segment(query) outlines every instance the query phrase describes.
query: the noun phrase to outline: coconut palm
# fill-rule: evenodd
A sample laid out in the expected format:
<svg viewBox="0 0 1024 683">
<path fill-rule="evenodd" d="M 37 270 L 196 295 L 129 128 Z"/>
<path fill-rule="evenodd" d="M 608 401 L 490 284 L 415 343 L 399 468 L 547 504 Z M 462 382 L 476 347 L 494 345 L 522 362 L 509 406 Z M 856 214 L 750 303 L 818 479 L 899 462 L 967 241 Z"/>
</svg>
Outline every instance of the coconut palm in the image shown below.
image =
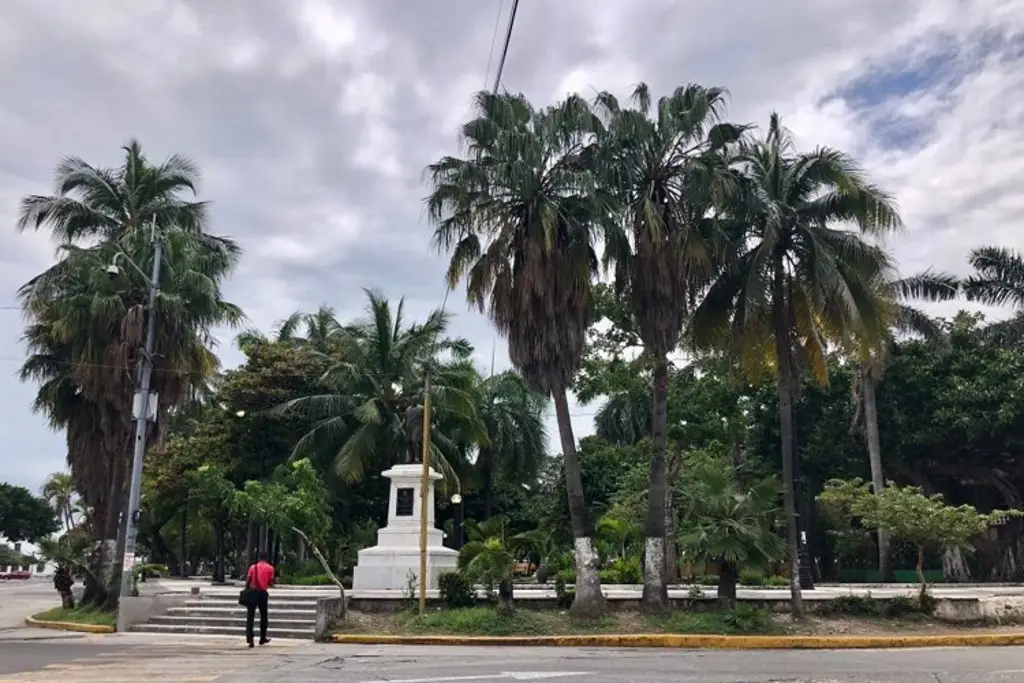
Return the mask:
<svg viewBox="0 0 1024 683">
<path fill-rule="evenodd" d="M 903 302 L 910 300 L 944 301 L 956 298 L 959 292 L 959 281 L 951 275 L 926 271 L 917 275 L 883 282 L 880 288 L 880 294 L 891 301 L 892 322 L 896 333 L 913 334 L 937 341 L 945 335 L 935 320 L 920 310 Z M 860 351 L 860 365 L 855 390 L 857 405 L 857 419 L 863 418 L 873 488 L 876 494 L 882 494 L 885 486 L 877 412 L 876 391 L 889 357 L 889 351 L 896 338 L 889 336 L 878 348 L 863 347 Z M 891 579 L 889 540 L 886 531 L 878 529 L 879 570 L 883 580 Z"/>
<path fill-rule="evenodd" d="M 453 289 L 465 278 L 468 302 L 487 314 L 508 343 L 510 360 L 533 390 L 553 398 L 560 436 L 576 554 L 578 586 L 572 610 L 579 615 L 597 615 L 607 610 L 598 575 L 598 557 L 593 545 L 593 525 L 585 504 L 580 466 L 568 408 L 567 392 L 581 364 L 590 308 L 591 285 L 599 264 L 594 248 L 596 219 L 609 215 L 582 158 L 593 143 L 593 130 L 599 124 L 582 98 L 572 97 L 555 107 L 538 111 L 521 95 L 479 93 L 476 98 L 476 118 L 465 124 L 461 132 L 467 148 L 466 158 L 445 157 L 427 168 L 432 190 L 427 202 L 429 215 L 436 226 L 433 242 L 451 258 L 446 280 Z"/>
<path fill-rule="evenodd" d="M 970 300 L 997 306 L 1011 306 L 1015 313 L 1009 319 L 988 325 L 985 329 L 986 335 L 995 342 L 1018 345 L 1024 342 L 1024 257 L 1018 252 L 1004 248 L 988 246 L 973 250 L 969 256 L 969 262 L 975 273 L 964 281 L 964 292 Z"/>
<path fill-rule="evenodd" d="M 803 617 L 798 554 L 799 536 L 796 512 L 793 408 L 801 366 L 822 381 L 827 381 L 826 346 L 830 340 L 846 340 L 853 334 L 870 347 L 886 337 L 889 319 L 884 298 L 878 295 L 879 285 L 892 277 L 892 263 L 884 250 L 865 241 L 862 235 L 880 235 L 903 225 L 895 207 L 886 193 L 870 183 L 852 159 L 834 149 L 820 148 L 808 153 L 797 153 L 777 114 L 772 114 L 766 137 L 754 142 L 737 156 L 736 165 L 745 185 L 735 196 L 732 218 L 746 229 L 734 241 L 727 268 L 717 277 L 691 319 L 691 333 L 698 346 L 711 347 L 726 339 L 748 373 L 758 373 L 769 366 L 777 377 L 787 544 L 793 613 Z"/>
<path fill-rule="evenodd" d="M 378 471 L 401 462 L 406 452 L 404 422 L 407 408 L 422 403 L 426 368 L 432 368 L 432 417 L 436 422 L 430 440 L 432 460 L 450 479 L 467 458 L 470 444 L 485 441 L 485 429 L 476 411 L 478 376 L 469 359 L 473 349 L 465 339 L 446 337 L 450 316 L 440 309 L 430 312 L 423 323 L 405 324 L 403 298 L 395 308 L 381 292 L 367 290 L 366 317 L 338 333 L 335 361 L 322 378 L 324 393 L 294 399 L 277 408 L 276 412 L 297 414 L 313 421 L 310 429 L 295 445 L 292 456 L 296 459 L 326 452 L 333 454 L 335 472 L 349 482 L 361 481 L 368 471 Z"/>
<path fill-rule="evenodd" d="M 677 348 L 689 308 L 713 271 L 717 223 L 708 217 L 716 199 L 725 197 L 735 178 L 722 151 L 739 140 L 745 128 L 721 122 L 725 107 L 726 90 L 690 84 L 659 100 L 652 116 L 652 103 L 648 85 L 640 84 L 631 96 L 636 108 L 622 108 L 614 96 L 603 92 L 596 101 L 607 122 L 597 163 L 597 175 L 613 193 L 620 207 L 622 231 L 606 242 L 605 259 L 615 264 L 617 283 L 627 291 L 640 338 L 652 362 L 653 418 L 651 430 L 652 450 L 646 535 L 642 611 L 664 613 L 670 609 L 665 578 L 666 543 L 668 355 Z"/>
<path fill-rule="evenodd" d="M 332 307 L 323 305 L 314 313 L 296 312 L 275 324 L 273 334 L 269 336 L 254 328 L 247 329 L 236 337 L 236 345 L 243 351 L 249 346 L 260 343 L 282 343 L 299 345 L 323 353 L 328 353 L 333 349 L 342 328 Z"/>
<path fill-rule="evenodd" d="M 485 518 L 491 518 L 493 509 L 493 483 L 496 475 L 506 482 L 516 484 L 532 481 L 547 455 L 547 433 L 544 420 L 548 400 L 529 389 L 519 374 L 509 371 L 483 379 L 478 388 L 479 401 L 477 411 L 486 431 L 487 441 L 478 448 L 475 467 L 481 483 L 481 494 Z"/>
<path fill-rule="evenodd" d="M 42 488 L 42 494 L 44 498 L 56 511 L 66 530 L 70 531 L 75 528 L 74 511 L 75 488 L 71 472 L 53 472 L 45 481 Z"/>
</svg>

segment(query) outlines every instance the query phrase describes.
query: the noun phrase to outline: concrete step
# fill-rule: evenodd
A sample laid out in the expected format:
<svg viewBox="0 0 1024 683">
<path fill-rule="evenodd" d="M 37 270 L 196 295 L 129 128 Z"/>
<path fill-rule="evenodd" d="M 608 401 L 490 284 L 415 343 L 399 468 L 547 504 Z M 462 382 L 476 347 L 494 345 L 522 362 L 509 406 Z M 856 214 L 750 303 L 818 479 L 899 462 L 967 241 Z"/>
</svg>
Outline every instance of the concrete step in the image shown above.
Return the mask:
<svg viewBox="0 0 1024 683">
<path fill-rule="evenodd" d="M 208 626 L 231 626 L 245 628 L 245 616 L 195 617 L 175 615 L 154 616 L 148 624 L 155 625 Z M 271 616 L 269 623 L 271 627 L 284 630 L 304 630 L 313 628 L 315 621 L 304 619 L 288 619 Z M 259 620 L 257 616 L 256 622 L 257 628 Z"/>
<path fill-rule="evenodd" d="M 240 626 L 231 624 L 221 625 L 190 624 L 186 625 L 149 623 L 135 626 L 130 630 L 134 632 L 164 634 L 194 634 L 234 636 L 244 640 L 244 621 Z M 312 640 L 314 636 L 314 628 L 276 628 L 272 621 L 267 636 L 271 638 Z"/>
<path fill-rule="evenodd" d="M 337 594 L 328 596 L 288 595 L 283 596 L 271 593 L 269 597 L 270 603 L 305 604 L 315 605 L 320 598 L 334 597 L 338 597 Z M 191 596 L 186 599 L 191 602 L 196 601 L 209 601 L 237 603 L 238 597 L 238 592 L 230 595 L 207 595 Z"/>
<path fill-rule="evenodd" d="M 186 600 L 183 604 L 187 607 L 240 607 L 237 599 L 218 599 Z M 278 607 L 282 609 L 291 609 L 312 610 L 316 610 L 316 601 L 281 601 L 271 597 L 268 602 L 271 608 Z"/>
<path fill-rule="evenodd" d="M 197 606 L 173 607 L 167 610 L 167 614 L 175 616 L 216 617 L 239 616 L 243 618 L 246 616 L 246 609 L 240 606 L 216 606 L 201 605 Z M 315 620 L 315 609 L 309 609 L 275 608 L 277 607 L 272 605 L 269 612 L 271 618 L 296 619 L 305 619 L 311 622 Z"/>
</svg>

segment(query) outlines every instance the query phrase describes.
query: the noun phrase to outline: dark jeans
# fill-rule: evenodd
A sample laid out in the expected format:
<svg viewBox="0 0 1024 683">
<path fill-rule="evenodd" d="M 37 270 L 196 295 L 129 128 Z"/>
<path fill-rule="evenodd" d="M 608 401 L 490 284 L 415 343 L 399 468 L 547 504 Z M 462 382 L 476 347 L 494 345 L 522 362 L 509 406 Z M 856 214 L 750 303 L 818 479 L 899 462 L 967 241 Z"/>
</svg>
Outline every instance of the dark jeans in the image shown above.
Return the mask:
<svg viewBox="0 0 1024 683">
<path fill-rule="evenodd" d="M 255 613 L 258 607 L 260 614 L 260 640 L 263 641 L 267 639 L 268 621 L 268 592 L 256 590 L 256 602 L 247 606 L 246 631 L 246 639 L 248 643 L 254 643 L 254 623 Z"/>
</svg>

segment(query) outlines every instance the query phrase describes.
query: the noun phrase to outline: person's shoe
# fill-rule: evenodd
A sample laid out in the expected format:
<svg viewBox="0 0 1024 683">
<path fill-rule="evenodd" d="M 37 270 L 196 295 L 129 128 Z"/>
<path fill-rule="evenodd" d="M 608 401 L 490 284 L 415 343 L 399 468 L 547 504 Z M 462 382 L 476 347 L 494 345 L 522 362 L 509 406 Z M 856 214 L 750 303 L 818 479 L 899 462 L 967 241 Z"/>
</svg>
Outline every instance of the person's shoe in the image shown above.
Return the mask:
<svg viewBox="0 0 1024 683">
<path fill-rule="evenodd" d="M 248 647 L 250 648 L 254 648 L 254 643 L 251 641 L 248 642 Z"/>
<path fill-rule="evenodd" d="M 259 642 L 261 646 L 266 644 L 270 642 L 272 640 L 269 638 L 261 638 Z"/>
</svg>

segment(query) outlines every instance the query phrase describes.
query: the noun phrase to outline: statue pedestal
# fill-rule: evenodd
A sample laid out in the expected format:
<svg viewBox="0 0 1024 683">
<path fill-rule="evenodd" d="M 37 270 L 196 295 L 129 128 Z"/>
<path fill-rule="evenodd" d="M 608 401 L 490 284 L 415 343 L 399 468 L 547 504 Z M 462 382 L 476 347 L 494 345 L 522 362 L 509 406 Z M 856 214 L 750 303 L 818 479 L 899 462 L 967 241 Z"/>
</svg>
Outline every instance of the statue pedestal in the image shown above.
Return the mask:
<svg viewBox="0 0 1024 683">
<path fill-rule="evenodd" d="M 422 465 L 418 464 L 397 465 L 381 474 L 391 480 L 387 525 L 377 531 L 377 545 L 359 551 L 357 563 L 353 575 L 353 591 L 368 590 L 407 590 L 411 580 L 417 587 L 420 568 L 420 540 Z M 428 501 L 427 589 L 436 589 L 440 574 L 456 570 L 458 553 L 442 545 L 443 532 L 435 527 L 434 483 L 443 477 L 431 468 Z"/>
</svg>

